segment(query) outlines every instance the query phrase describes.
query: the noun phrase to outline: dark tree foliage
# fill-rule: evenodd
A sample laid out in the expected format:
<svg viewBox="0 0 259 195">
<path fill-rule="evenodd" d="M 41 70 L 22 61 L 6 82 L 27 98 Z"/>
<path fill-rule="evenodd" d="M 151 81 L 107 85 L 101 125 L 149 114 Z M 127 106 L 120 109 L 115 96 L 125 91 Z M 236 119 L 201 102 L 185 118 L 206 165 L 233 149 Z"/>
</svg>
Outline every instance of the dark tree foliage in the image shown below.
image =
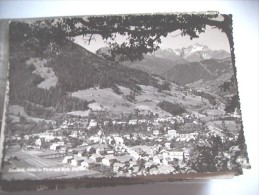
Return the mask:
<svg viewBox="0 0 259 195">
<path fill-rule="evenodd" d="M 10 26 L 10 37 L 11 49 L 19 51 L 13 43 L 19 42 L 36 55 L 42 56 L 42 52 L 46 55 L 54 56 L 59 53 L 59 49 L 71 43 L 74 37 L 82 35 L 89 39 L 89 44 L 95 35 L 100 35 L 106 42 L 109 47 L 110 55 L 104 56 L 112 61 L 116 60 L 121 61 L 134 61 L 143 59 L 143 55 L 154 51 L 158 49 L 162 37 L 167 37 L 169 33 L 180 30 L 182 36 L 188 35 L 191 39 L 199 37 L 199 34 L 205 32 L 207 26 L 216 27 L 227 35 L 229 41 L 234 72 L 236 72 L 235 67 L 233 42 L 232 31 L 232 19 L 231 15 L 220 15 L 216 13 L 204 14 L 193 13 L 191 14 L 165 14 L 143 15 L 127 15 L 105 16 L 74 17 L 68 18 L 59 18 L 44 20 L 40 20 L 28 23 L 18 22 L 12 22 Z M 119 68 L 106 70 L 102 72 L 97 67 L 93 66 L 86 71 L 82 69 L 83 61 L 79 61 L 75 64 L 67 59 L 61 62 L 72 71 L 67 73 L 63 72 L 58 76 L 62 84 L 61 88 L 69 91 L 91 87 L 97 83 L 101 88 L 110 87 L 114 88 L 115 84 L 121 82 L 123 86 L 134 88 L 140 83 L 146 84 L 154 83 L 142 76 L 136 78 L 132 75 L 138 74 L 132 70 L 127 72 L 133 76 L 125 77 Z M 119 36 L 124 38 L 122 42 L 118 43 L 115 38 Z M 34 84 L 41 80 L 35 77 Z M 214 104 L 213 98 L 208 97 L 212 104 Z M 87 81 L 80 79 L 85 76 L 87 77 Z M 162 85 L 161 88 L 168 88 L 168 85 Z M 54 69 L 60 69 L 60 67 L 54 65 Z M 76 79 L 74 75 L 81 75 Z M 143 78 L 145 82 L 137 80 Z M 74 79 L 76 82 L 69 82 Z M 122 79 L 123 77 L 130 79 Z"/>
<path fill-rule="evenodd" d="M 38 88 L 34 87 L 36 88 L 31 88 L 28 92 L 26 99 L 31 102 L 42 105 L 45 107 L 53 107 L 58 112 L 69 112 L 73 110 L 84 110 L 88 109 L 87 105 L 87 101 L 84 101 L 77 98 L 68 96 L 62 89 L 58 88 L 52 88 L 51 90 L 47 90 Z"/>
<path fill-rule="evenodd" d="M 239 109 L 240 109 L 240 107 L 239 98 L 237 94 L 232 97 L 230 99 L 227 103 L 225 110 L 225 111 L 229 113 L 234 112 L 236 108 Z"/>
<path fill-rule="evenodd" d="M 159 87 L 159 91 L 164 90 L 170 91 L 171 88 L 169 87 L 171 86 L 169 82 L 165 81 L 163 81 L 163 82 Z"/>
<path fill-rule="evenodd" d="M 224 83 L 219 86 L 220 90 L 226 92 L 226 91 L 230 91 L 231 83 L 227 81 L 224 82 Z"/>
<path fill-rule="evenodd" d="M 197 96 L 200 96 L 206 99 L 211 103 L 209 104 L 216 105 L 216 101 L 215 97 L 210 94 L 203 92 L 204 91 L 199 91 L 193 90 L 192 93 Z"/>
<path fill-rule="evenodd" d="M 98 56 L 89 54 L 84 59 L 82 54 L 79 58 L 74 55 L 69 54 L 56 57 L 50 65 L 54 70 L 58 78 L 59 82 L 63 89 L 70 92 L 84 89 L 92 87 L 108 88 L 112 88 L 115 93 L 120 93 L 119 88 L 116 86 L 119 85 L 124 86 L 129 88 L 133 91 L 140 91 L 141 89 L 138 84 L 146 85 L 150 85 L 156 87 L 160 86 L 155 78 L 151 77 L 148 73 L 138 70 L 115 64 L 111 64 L 105 63 L 104 59 L 100 59 L 97 62 Z"/>
<path fill-rule="evenodd" d="M 68 96 L 68 95 L 61 86 L 53 87 L 48 90 L 46 89 L 38 88 L 37 85 L 42 81 L 41 77 L 31 72 L 32 70 L 32 66 L 26 66 L 25 61 L 26 61 L 25 57 L 24 60 L 21 56 L 17 55 L 12 57 L 10 61 L 11 66 L 10 67 L 10 104 L 17 104 L 23 106 L 26 111 L 32 116 L 43 117 L 47 118 L 53 116 L 53 109 L 58 112 L 68 112 L 74 110 L 83 110 L 87 109 L 87 101 L 84 101 L 77 98 Z"/>
<path fill-rule="evenodd" d="M 188 165 L 194 170 L 198 172 L 213 172 L 218 171 L 222 172 L 227 171 L 233 171 L 236 175 L 242 174 L 242 164 L 236 160 L 240 157 L 245 158 L 249 161 L 247 156 L 246 147 L 244 140 L 243 132 L 241 131 L 238 137 L 239 137 L 237 143 L 230 144 L 223 142 L 219 136 L 214 136 L 210 137 L 206 140 L 207 144 L 205 145 L 199 145 L 199 144 L 194 146 L 191 152 L 191 157 L 188 161 Z M 230 152 L 230 156 L 226 157 L 224 154 L 225 150 Z"/>
<path fill-rule="evenodd" d="M 42 21 L 38 21 L 27 25 L 21 25 L 21 32 L 19 32 L 19 36 L 25 36 L 22 32 L 27 31 L 26 36 L 35 38 L 40 37 L 46 40 L 41 45 L 47 45 L 54 42 L 58 44 L 64 44 L 67 40 L 80 35 L 87 36 L 89 39 L 89 44 L 95 34 L 100 35 L 106 41 L 110 48 L 111 56 L 105 56 L 111 58 L 112 61 L 119 56 L 119 60 L 123 61 L 127 60 L 134 61 L 143 59 L 143 54 L 152 52 L 158 49 L 162 37 L 166 37 L 168 34 L 177 30 L 181 30 L 183 36 L 187 35 L 191 38 L 198 38 L 200 33 L 205 32 L 206 25 L 210 25 L 219 29 L 226 34 L 229 39 L 232 54 L 233 47 L 232 32 L 232 19 L 230 15 L 219 15 L 223 18 L 218 19 L 219 14 L 215 13 L 209 14 L 194 14 L 165 14 L 143 15 L 128 15 L 106 16 L 101 16 L 79 17 L 51 19 Z M 126 37 L 126 41 L 118 44 L 115 40 L 116 36 L 122 36 Z M 31 28 L 27 29 L 29 25 Z"/>
<path fill-rule="evenodd" d="M 218 136 L 214 136 L 207 139 L 208 144 L 206 145 L 197 145 L 193 147 L 191 157 L 189 161 L 190 162 L 188 162 L 192 169 L 198 172 L 209 172 L 222 171 L 226 171 L 228 170 L 227 165 L 227 159 L 224 157 L 223 152 L 223 144 L 221 138 Z"/>
<path fill-rule="evenodd" d="M 74 37 L 81 35 L 87 37 L 90 43 L 95 35 L 100 35 L 106 41 L 110 55 L 103 56 L 112 61 L 134 61 L 143 59 L 143 55 L 154 51 L 158 49 L 162 37 L 166 37 L 170 33 L 180 29 L 182 37 L 187 35 L 191 38 L 198 38 L 200 33 L 205 32 L 206 26 L 209 25 L 217 28 L 226 33 L 229 39 L 231 48 L 232 60 L 234 59 L 232 34 L 232 18 L 228 15 L 220 15 L 216 13 L 206 14 L 200 14 L 195 13 L 191 14 L 165 14 L 143 15 L 128 15 L 106 16 L 73 17 L 69 18 L 58 18 L 45 20 L 41 20 L 29 23 L 16 22 L 12 22 L 10 26 L 10 37 L 11 47 L 13 42 L 20 42 L 28 48 L 31 48 L 36 54 L 45 53 L 51 56 L 59 53 L 60 48 L 70 44 Z M 113 81 L 117 77 L 112 73 L 102 74 L 101 78 L 92 78 L 91 74 L 94 70 L 90 70 L 88 74 L 83 70 L 80 74 L 87 74 L 90 83 L 86 85 L 91 85 L 97 79 L 101 87 L 111 87 Z M 116 41 L 116 36 L 123 37 L 122 44 Z M 160 85 L 161 89 L 168 89 L 168 85 Z M 73 88 L 67 81 L 64 87 Z M 64 66 L 71 66 L 70 61 Z M 78 86 L 84 85 L 82 81 Z M 76 62 L 81 65 L 84 62 Z M 76 66 L 74 72 L 77 73 Z M 134 81 L 134 77 L 130 82 Z M 71 75 L 67 74 L 64 77 Z M 60 79 L 69 80 L 64 78 Z"/>
<path fill-rule="evenodd" d="M 185 111 L 185 109 L 181 106 L 179 104 L 173 103 L 167 101 L 163 101 L 157 104 L 157 106 L 158 106 L 162 109 L 174 115 L 178 115 L 184 113 Z"/>
<path fill-rule="evenodd" d="M 222 91 L 227 92 L 225 91 L 230 91 L 232 87 L 238 87 L 236 86 L 237 84 L 235 82 L 235 77 L 233 76 L 227 81 L 226 81 L 220 85 L 219 84 L 219 89 Z"/>
<path fill-rule="evenodd" d="M 190 160 L 190 164 L 192 169 L 198 172 L 213 172 L 217 171 L 216 165 L 214 159 L 215 157 L 212 152 L 211 147 L 205 146 L 196 146 L 192 154 L 192 158 Z"/>
<path fill-rule="evenodd" d="M 34 116 L 44 118 L 49 118 L 53 116 L 55 112 L 55 109 L 51 108 L 47 108 L 41 105 L 32 103 L 26 100 L 24 100 L 22 105 L 26 113 L 30 116 Z M 23 116 L 20 116 L 20 120 L 21 122 L 21 117 Z"/>
<path fill-rule="evenodd" d="M 242 128 L 239 133 L 238 136 L 237 141 L 236 139 L 236 143 L 242 151 L 246 151 L 247 147 L 245 143 L 245 138 L 243 128 Z M 247 157 L 247 154 L 246 155 Z"/>
</svg>

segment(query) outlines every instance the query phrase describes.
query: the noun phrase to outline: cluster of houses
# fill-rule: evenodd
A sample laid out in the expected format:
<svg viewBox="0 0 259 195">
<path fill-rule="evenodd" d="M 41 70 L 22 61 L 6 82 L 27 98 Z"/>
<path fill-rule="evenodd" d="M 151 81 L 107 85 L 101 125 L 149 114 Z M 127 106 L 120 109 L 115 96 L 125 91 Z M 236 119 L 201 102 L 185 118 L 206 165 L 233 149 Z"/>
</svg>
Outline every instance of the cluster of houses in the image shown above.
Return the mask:
<svg viewBox="0 0 259 195">
<path fill-rule="evenodd" d="M 131 119 L 127 121 L 125 119 L 124 121 L 118 120 L 113 120 L 112 123 L 113 125 L 118 124 L 122 124 L 135 125 L 142 124 L 155 125 L 153 126 L 161 124 L 161 122 L 170 122 L 172 124 L 178 123 L 179 124 L 183 124 L 185 122 L 184 118 L 186 117 L 178 116 L 168 116 L 166 117 L 159 117 L 152 119 Z M 109 121 L 104 121 L 104 124 L 108 124 Z"/>
<path fill-rule="evenodd" d="M 15 141 L 34 140 L 28 145 L 24 144 L 26 149 L 37 148 L 50 154 L 42 156 L 45 158 L 62 158 L 62 164 L 69 166 L 76 166 L 88 169 L 98 170 L 100 166 L 105 167 L 113 174 L 119 176 L 135 175 L 139 174 L 166 173 L 175 171 L 175 166 L 184 163 L 190 156 L 189 148 L 179 147 L 173 147 L 172 142 L 189 142 L 194 139 L 199 143 L 199 136 L 202 132 L 192 131 L 186 131 L 182 132 L 173 128 L 175 124 L 180 125 L 188 123 L 195 125 L 201 125 L 201 122 L 194 116 L 186 115 L 180 116 L 157 117 L 149 118 L 142 118 L 126 120 L 96 119 L 83 118 L 79 119 L 71 118 L 66 118 L 58 128 L 35 134 L 25 135 L 22 137 L 16 137 Z M 145 124 L 146 131 L 111 133 L 106 133 L 106 127 L 121 126 L 129 125 L 137 128 L 143 124 Z M 140 140 L 142 144 L 128 144 Z M 210 136 L 214 133 L 210 130 L 210 134 L 205 136 Z M 221 136 L 224 137 L 224 132 Z"/>
<path fill-rule="evenodd" d="M 163 129 L 165 130 L 161 132 L 161 128 L 158 128 L 161 123 L 168 123 L 172 125 L 176 123 L 183 124 L 187 119 L 188 121 L 191 117 L 188 115 L 184 116 L 177 116 L 159 117 L 151 119 L 132 119 L 127 121 L 121 120 L 104 120 L 102 121 L 94 119 L 82 118 L 83 119 L 67 118 L 57 129 L 47 130 L 42 133 L 33 134 L 25 135 L 22 137 L 18 136 L 11 138 L 16 141 L 21 141 L 25 140 L 22 146 L 26 149 L 32 149 L 30 148 L 39 149 L 47 149 L 58 152 L 64 153 L 68 152 L 66 151 L 73 146 L 73 142 L 78 139 L 88 144 L 95 143 L 106 143 L 110 146 L 112 141 L 118 145 L 118 143 L 122 143 L 126 140 L 137 140 L 139 137 L 143 140 L 156 140 L 159 142 L 165 142 L 174 139 L 177 141 L 188 141 L 196 139 L 197 132 L 187 133 L 181 133 L 169 128 L 168 126 Z M 107 134 L 104 137 L 105 127 L 109 125 L 131 125 L 135 126 L 143 124 L 143 123 L 147 124 L 146 133 L 138 132 L 129 134 L 125 131 L 123 136 L 119 137 L 114 135 L 112 140 Z M 95 129 L 96 133 L 90 136 L 87 131 L 91 129 Z M 34 140 L 34 143 L 26 144 L 26 140 L 29 140 L 36 137 L 38 138 Z M 192 123 L 197 123 L 197 121 L 193 120 Z M 67 134 L 63 133 L 67 131 Z"/>
<path fill-rule="evenodd" d="M 174 166 L 176 163 L 178 164 L 189 158 L 189 149 L 172 149 L 170 145 L 164 144 L 167 146 L 162 149 L 162 145 L 156 145 L 152 147 L 143 146 L 139 146 L 131 147 L 125 145 L 122 137 L 116 135 L 109 137 L 110 145 L 112 140 L 115 141 L 113 148 L 107 148 L 109 144 L 97 144 L 85 147 L 78 150 L 72 152 L 64 157 L 62 163 L 67 165 L 76 166 L 88 169 L 99 169 L 100 165 L 110 169 L 112 175 L 117 176 L 131 176 L 135 174 L 151 174 L 150 169 L 153 169 L 153 171 L 159 171 L 159 167 L 165 166 L 168 168 L 164 171 L 175 171 Z"/>
</svg>

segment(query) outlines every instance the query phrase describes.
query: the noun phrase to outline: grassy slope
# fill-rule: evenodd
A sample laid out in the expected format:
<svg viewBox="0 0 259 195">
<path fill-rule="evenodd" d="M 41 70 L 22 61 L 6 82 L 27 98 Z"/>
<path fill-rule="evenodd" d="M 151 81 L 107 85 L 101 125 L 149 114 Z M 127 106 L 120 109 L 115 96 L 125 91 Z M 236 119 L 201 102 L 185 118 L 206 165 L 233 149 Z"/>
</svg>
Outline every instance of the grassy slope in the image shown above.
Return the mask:
<svg viewBox="0 0 259 195">
<path fill-rule="evenodd" d="M 111 88 L 104 89 L 92 88 L 84 90 L 80 90 L 71 94 L 73 96 L 89 101 L 96 101 L 88 106 L 92 108 L 98 110 L 100 109 L 109 111 L 111 113 L 115 114 L 126 113 L 130 113 L 134 112 L 134 109 L 138 109 L 144 113 L 146 113 L 149 111 L 156 113 L 162 116 L 169 115 L 168 113 L 157 106 L 159 102 L 164 100 L 180 104 L 184 106 L 189 112 L 200 107 L 209 106 L 209 102 L 205 100 L 202 102 L 200 97 L 191 95 L 185 95 L 179 89 L 176 85 L 172 86 L 170 91 L 161 91 L 159 92 L 157 88 L 150 86 L 144 85 L 140 85 L 141 89 L 142 89 L 141 93 L 135 96 L 136 102 L 130 102 L 126 99 L 124 95 L 128 94 L 128 90 L 124 89 L 125 94 L 119 95 L 113 92 Z M 184 95 L 186 99 L 181 99 Z"/>
<path fill-rule="evenodd" d="M 112 64 L 106 61 L 94 54 L 75 44 L 71 43 L 62 47 L 62 54 L 51 58 L 46 65 L 54 70 L 54 74 L 58 77 L 58 81 L 57 85 L 61 86 L 61 89 L 72 94 L 72 97 L 76 97 L 88 101 L 96 101 L 93 103 L 89 104 L 89 108 L 106 110 L 116 114 L 133 112 L 137 108 L 146 112 L 148 110 L 161 115 L 168 115 L 168 113 L 160 109 L 157 105 L 159 102 L 163 100 L 180 104 L 184 106 L 187 111 L 192 111 L 198 108 L 210 106 L 207 100 L 201 100 L 200 96 L 188 95 L 184 95 L 176 84 L 171 84 L 171 91 L 159 91 L 158 88 L 161 84 L 160 80 L 142 71 L 119 65 Z M 31 58 L 36 57 L 34 53 L 30 51 L 25 51 L 14 58 L 16 60 L 13 64 L 14 71 L 11 75 L 14 84 L 20 99 L 22 99 L 23 92 L 27 92 L 29 88 L 34 87 L 31 80 L 32 74 L 28 69 L 20 68 L 25 66 L 27 60 Z M 130 92 L 134 92 L 137 88 L 138 91 L 135 95 L 136 102 L 129 102 L 125 97 L 125 95 L 129 95 Z M 118 87 L 121 94 L 115 94 L 113 87 Z M 81 109 L 73 109 L 77 111 Z M 20 59 L 22 58 L 26 57 L 26 59 Z"/>
</svg>

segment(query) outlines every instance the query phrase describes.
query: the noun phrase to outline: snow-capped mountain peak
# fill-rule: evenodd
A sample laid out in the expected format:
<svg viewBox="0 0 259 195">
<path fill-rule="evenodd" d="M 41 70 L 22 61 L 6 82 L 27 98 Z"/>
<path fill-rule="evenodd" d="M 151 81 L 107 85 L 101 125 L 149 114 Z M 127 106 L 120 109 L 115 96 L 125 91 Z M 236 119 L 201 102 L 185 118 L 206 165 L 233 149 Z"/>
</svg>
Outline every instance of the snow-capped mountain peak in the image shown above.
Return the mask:
<svg viewBox="0 0 259 195">
<path fill-rule="evenodd" d="M 185 53 L 189 52 L 187 53 L 191 53 L 199 51 L 206 51 L 210 50 L 208 47 L 208 46 L 197 43 L 193 44 L 195 45 L 190 45 L 189 47 L 185 48 L 182 49 L 186 52 Z"/>
<path fill-rule="evenodd" d="M 199 61 L 207 59 L 219 59 L 223 58 L 230 57 L 230 54 L 227 52 L 223 50 L 212 50 L 207 46 L 202 44 L 196 43 L 194 44 L 189 46 L 185 48 L 184 46 L 182 49 L 175 49 L 173 50 L 174 54 L 183 58 L 191 62 Z"/>
</svg>

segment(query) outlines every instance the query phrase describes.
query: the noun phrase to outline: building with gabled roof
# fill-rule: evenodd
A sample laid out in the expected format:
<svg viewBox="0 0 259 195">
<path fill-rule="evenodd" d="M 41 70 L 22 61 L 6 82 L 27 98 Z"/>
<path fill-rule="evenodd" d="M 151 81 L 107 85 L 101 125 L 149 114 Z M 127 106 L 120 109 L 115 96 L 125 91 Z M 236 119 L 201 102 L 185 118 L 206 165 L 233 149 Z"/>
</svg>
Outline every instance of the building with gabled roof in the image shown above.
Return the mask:
<svg viewBox="0 0 259 195">
<path fill-rule="evenodd" d="M 111 154 L 109 155 L 104 156 L 104 158 L 102 160 L 102 164 L 106 166 L 110 166 L 115 162 L 117 161 L 115 156 Z"/>
</svg>

